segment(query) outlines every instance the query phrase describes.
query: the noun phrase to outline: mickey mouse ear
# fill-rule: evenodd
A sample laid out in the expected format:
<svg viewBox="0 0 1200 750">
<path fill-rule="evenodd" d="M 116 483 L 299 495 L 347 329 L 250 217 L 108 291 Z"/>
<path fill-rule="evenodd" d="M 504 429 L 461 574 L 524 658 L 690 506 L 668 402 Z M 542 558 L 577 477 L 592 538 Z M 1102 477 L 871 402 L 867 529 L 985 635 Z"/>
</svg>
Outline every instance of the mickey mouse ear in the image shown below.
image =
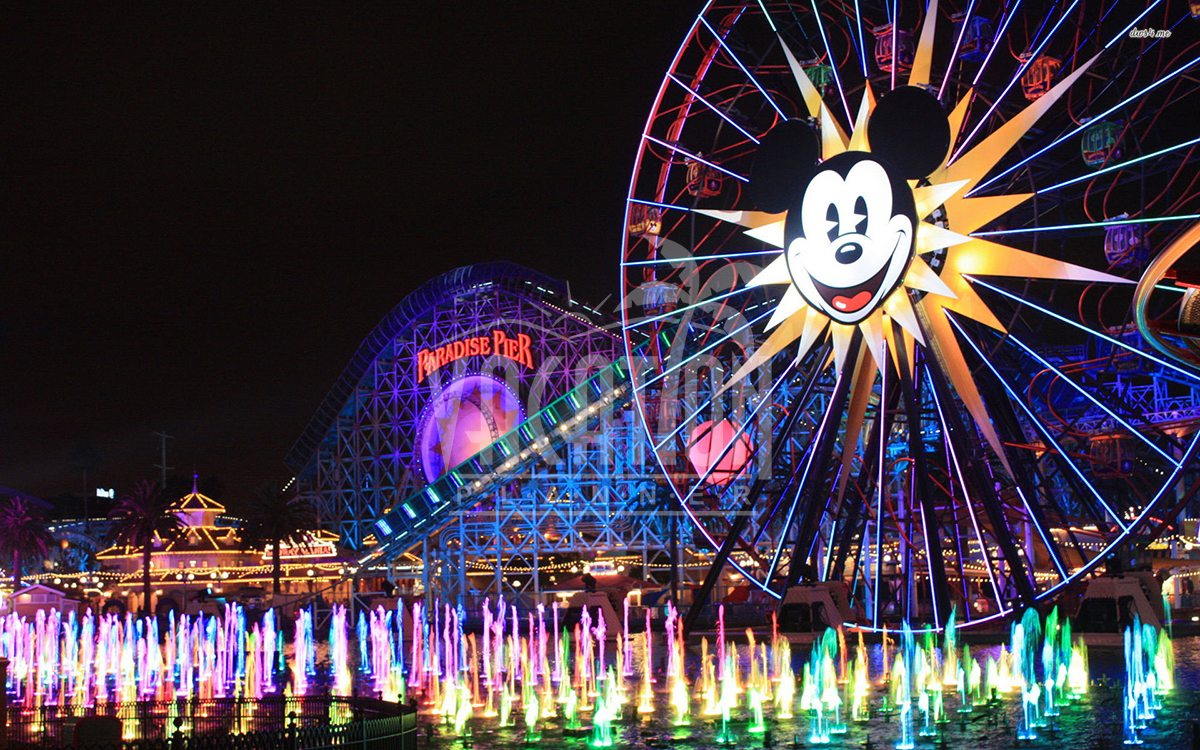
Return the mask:
<svg viewBox="0 0 1200 750">
<path fill-rule="evenodd" d="M 950 146 L 950 132 L 949 121 L 937 98 L 923 89 L 912 86 L 903 86 L 886 93 L 880 98 L 870 117 L 867 132 L 871 150 L 907 179 L 916 179 L 928 176 L 939 167 Z"/>
<path fill-rule="evenodd" d="M 819 145 L 815 134 L 810 126 L 802 120 L 788 120 L 778 124 L 761 139 L 752 166 L 748 191 L 751 200 L 761 210 L 771 213 L 779 213 L 789 208 L 803 183 L 803 176 L 809 172 L 818 161 Z"/>
</svg>

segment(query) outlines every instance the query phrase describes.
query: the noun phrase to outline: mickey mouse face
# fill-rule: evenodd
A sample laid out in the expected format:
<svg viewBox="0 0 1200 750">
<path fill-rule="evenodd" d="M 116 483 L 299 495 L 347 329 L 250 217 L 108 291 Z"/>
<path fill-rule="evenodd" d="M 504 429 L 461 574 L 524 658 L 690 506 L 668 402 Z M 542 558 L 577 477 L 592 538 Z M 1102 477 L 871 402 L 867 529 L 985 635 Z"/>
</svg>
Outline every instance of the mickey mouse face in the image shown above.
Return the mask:
<svg viewBox="0 0 1200 750">
<path fill-rule="evenodd" d="M 808 303 L 838 322 L 849 324 L 863 320 L 895 289 L 912 256 L 916 219 L 908 186 L 894 184 L 885 167 L 867 154 L 851 152 L 828 159 L 809 182 L 789 212 L 785 230 L 787 263 L 793 283 Z"/>
<path fill-rule="evenodd" d="M 918 87 L 900 87 L 883 95 L 873 111 L 866 130 L 871 151 L 848 151 L 818 163 L 819 146 L 812 128 L 802 121 L 793 120 L 780 123 L 761 140 L 751 174 L 750 196 L 762 210 L 773 213 L 788 211 L 784 229 L 785 257 L 793 284 L 810 306 L 844 325 L 858 323 L 872 314 L 898 285 L 912 258 L 918 219 L 908 181 L 928 176 L 944 161 L 950 145 L 950 125 L 936 97 Z"/>
</svg>

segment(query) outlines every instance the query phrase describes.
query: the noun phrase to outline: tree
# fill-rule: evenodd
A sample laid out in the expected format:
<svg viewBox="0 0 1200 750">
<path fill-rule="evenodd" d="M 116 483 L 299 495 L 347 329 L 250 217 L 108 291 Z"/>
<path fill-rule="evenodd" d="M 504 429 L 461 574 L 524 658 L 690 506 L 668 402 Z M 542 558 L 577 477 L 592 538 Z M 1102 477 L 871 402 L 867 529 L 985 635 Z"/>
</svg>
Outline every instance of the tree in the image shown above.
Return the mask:
<svg viewBox="0 0 1200 750">
<path fill-rule="evenodd" d="M 143 612 L 149 614 L 151 598 L 151 562 L 155 539 L 169 541 L 178 537 L 184 529 L 181 519 L 171 508 L 174 501 L 164 494 L 158 484 L 147 481 L 136 484 L 132 491 L 120 497 L 116 506 L 108 516 L 117 522 L 113 532 L 114 542 L 127 548 L 141 550 L 143 558 Z"/>
<path fill-rule="evenodd" d="M 314 530 L 319 527 L 315 507 L 308 498 L 289 496 L 275 482 L 265 482 L 255 489 L 248 509 L 243 535 L 243 543 L 248 548 L 261 548 L 270 544 L 272 552 L 273 595 L 279 597 L 281 587 L 281 546 L 285 543 L 292 546 L 303 546 L 310 542 Z"/>
<path fill-rule="evenodd" d="M 44 559 L 53 541 L 53 537 L 45 525 L 41 511 L 27 499 L 22 497 L 9 497 L 0 502 L 0 550 L 12 559 L 13 591 L 19 590 L 21 583 L 22 555 L 33 554 Z"/>
</svg>

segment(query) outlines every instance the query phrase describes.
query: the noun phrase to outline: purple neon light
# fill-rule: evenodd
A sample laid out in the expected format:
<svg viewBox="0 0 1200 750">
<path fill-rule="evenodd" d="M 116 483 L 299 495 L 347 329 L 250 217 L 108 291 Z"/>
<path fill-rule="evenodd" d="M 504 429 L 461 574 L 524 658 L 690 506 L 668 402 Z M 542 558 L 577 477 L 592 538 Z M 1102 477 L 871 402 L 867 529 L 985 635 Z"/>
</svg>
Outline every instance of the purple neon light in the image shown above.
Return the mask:
<svg viewBox="0 0 1200 750">
<path fill-rule="evenodd" d="M 759 139 L 752 135 L 740 126 L 728 116 L 699 93 L 685 84 L 672 73 L 668 73 L 667 76 L 690 93 L 697 99 L 707 106 L 711 110 L 757 145 L 760 143 Z"/>
<path fill-rule="evenodd" d="M 648 134 L 643 134 L 644 138 L 678 153 L 682 154 L 688 158 L 706 165 L 744 182 L 749 182 L 748 178 L 744 176 L 731 171 L 711 161 L 705 159 L 680 147 L 657 138 Z"/>
<path fill-rule="evenodd" d="M 1010 386 L 1008 382 L 991 363 L 954 317 L 946 316 L 967 342 L 1010 395 L 1010 400 L 1022 410 L 1048 443 L 1052 441 L 1052 437 L 1025 402 Z M 1123 530 L 1128 530 L 1122 519 L 1104 500 L 1100 494 L 1075 465 L 1068 460 L 1066 464 L 1091 492 L 1094 498 Z"/>
<path fill-rule="evenodd" d="M 972 131 L 961 143 L 951 160 L 957 159 L 972 139 L 980 130 L 1014 84 L 1019 81 L 1021 77 L 1031 64 L 1038 58 L 1039 54 L 1080 0 L 1073 0 L 1072 4 L 1063 12 L 1060 18 L 1044 39 L 1028 57 L 1015 74 L 1011 78 L 1000 94 L 994 100 Z"/>
</svg>

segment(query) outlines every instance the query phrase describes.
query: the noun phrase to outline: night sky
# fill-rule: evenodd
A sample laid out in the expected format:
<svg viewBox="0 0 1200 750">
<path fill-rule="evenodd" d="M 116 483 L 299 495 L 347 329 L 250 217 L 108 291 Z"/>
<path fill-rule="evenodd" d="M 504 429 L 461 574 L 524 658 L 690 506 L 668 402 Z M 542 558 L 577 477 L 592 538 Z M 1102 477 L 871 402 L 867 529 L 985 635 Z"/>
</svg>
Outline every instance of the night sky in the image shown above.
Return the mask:
<svg viewBox="0 0 1200 750">
<path fill-rule="evenodd" d="M 570 282 L 575 297 L 595 303 L 616 292 L 623 202 L 640 131 L 662 77 L 699 4 L 614 1 L 600 3 L 106 4 L 6 4 L 0 12 L 0 146 L 4 196 L 0 201 L 0 352 L 0 485 L 47 498 L 82 488 L 70 456 L 86 445 L 102 460 L 94 485 L 127 491 L 136 480 L 158 477 L 158 429 L 172 433 L 169 460 L 178 473 L 219 476 L 231 507 L 263 479 L 287 480 L 283 457 L 362 339 L 412 288 L 453 267 L 489 260 L 514 260 Z"/>
</svg>

